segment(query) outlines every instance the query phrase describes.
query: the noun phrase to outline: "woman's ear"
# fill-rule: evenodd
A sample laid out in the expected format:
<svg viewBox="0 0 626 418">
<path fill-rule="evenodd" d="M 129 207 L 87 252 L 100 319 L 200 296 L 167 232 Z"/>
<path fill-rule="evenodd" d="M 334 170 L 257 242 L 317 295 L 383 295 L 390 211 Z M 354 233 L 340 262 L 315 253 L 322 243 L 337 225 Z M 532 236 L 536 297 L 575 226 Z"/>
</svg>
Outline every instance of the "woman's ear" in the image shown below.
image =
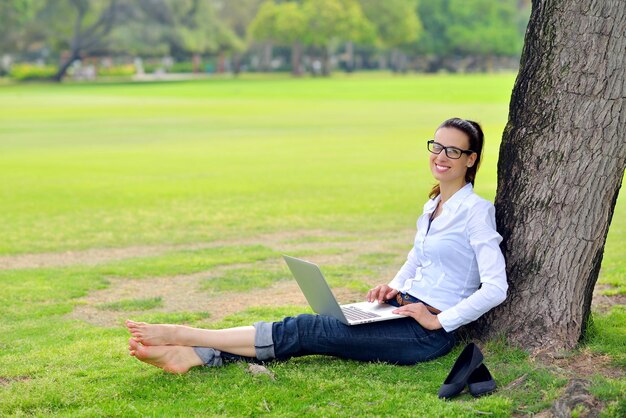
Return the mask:
<svg viewBox="0 0 626 418">
<path fill-rule="evenodd" d="M 474 165 L 477 158 L 477 154 L 476 153 L 472 153 L 469 157 L 468 159 L 467 166 L 469 168 L 473 166 Z"/>
</svg>

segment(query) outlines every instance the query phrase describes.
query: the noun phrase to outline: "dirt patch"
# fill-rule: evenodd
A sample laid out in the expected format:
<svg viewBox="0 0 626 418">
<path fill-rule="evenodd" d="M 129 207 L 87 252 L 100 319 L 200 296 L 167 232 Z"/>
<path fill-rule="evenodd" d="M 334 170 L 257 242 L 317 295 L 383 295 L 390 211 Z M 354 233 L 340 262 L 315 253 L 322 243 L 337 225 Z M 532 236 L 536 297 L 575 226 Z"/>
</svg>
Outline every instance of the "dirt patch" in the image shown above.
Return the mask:
<svg viewBox="0 0 626 418">
<path fill-rule="evenodd" d="M 542 360 L 546 365 L 557 368 L 560 373 L 573 378 L 585 378 L 597 374 L 614 379 L 618 379 L 626 376 L 626 371 L 612 365 L 610 356 L 591 352 L 590 350 L 586 349 L 579 352 L 575 352 L 570 355 L 559 358 L 546 359 Z"/>
<path fill-rule="evenodd" d="M 303 245 L 310 246 L 322 245 L 327 246 L 329 242 L 314 242 L 326 238 L 331 242 L 335 240 L 337 244 L 343 244 L 342 240 L 357 238 L 349 234 L 320 230 L 301 230 L 272 233 L 238 240 L 216 241 L 205 243 L 170 245 L 136 246 L 121 248 L 90 249 L 77 251 L 69 251 L 58 253 L 27 254 L 11 256 L 0 256 L 0 270 L 52 267 L 62 267 L 74 265 L 93 265 L 130 258 L 156 256 L 169 252 L 179 250 L 197 250 L 222 246 L 241 245 L 264 245 L 272 247 L 278 246 L 285 248 L 298 248 Z M 306 240 L 314 241 L 307 244 Z"/>
<path fill-rule="evenodd" d="M 80 319 L 95 325 L 109 327 L 120 326 L 125 319 L 141 312 L 124 312 L 101 310 L 95 307 L 100 303 L 128 298 L 139 298 L 162 297 L 164 308 L 154 309 L 149 312 L 208 312 L 210 316 L 204 323 L 217 322 L 228 316 L 252 307 L 275 307 L 279 305 L 292 305 L 306 307 L 307 303 L 298 286 L 294 281 L 279 282 L 268 288 L 256 289 L 252 292 L 227 292 L 212 296 L 199 290 L 199 280 L 204 280 L 203 276 L 186 277 L 137 281 L 122 280 L 117 283 L 113 283 L 110 289 L 97 292 L 82 300 L 86 304 L 78 306 L 70 315 L 71 318 Z M 348 302 L 361 300 L 364 295 L 353 290 L 339 288 L 334 290 L 338 299 Z"/>
<path fill-rule="evenodd" d="M 286 305 L 307 306 L 304 296 L 288 271 L 285 268 L 285 281 L 280 281 L 268 288 L 254 289 L 248 292 L 229 292 L 214 294 L 202 289 L 202 282 L 221 276 L 226 270 L 244 268 L 256 268 L 264 270 L 278 270 L 285 267 L 281 258 L 249 264 L 238 264 L 216 268 L 208 272 L 160 278 L 144 279 L 110 278 L 110 285 L 105 289 L 97 290 L 78 300 L 78 305 L 69 316 L 99 326 L 109 327 L 120 326 L 125 319 L 145 312 L 114 311 L 98 309 L 98 305 L 132 299 L 162 298 L 163 306 L 149 311 L 151 313 L 208 312 L 210 317 L 205 323 L 217 322 L 225 317 L 252 307 Z M 395 236 L 391 238 L 372 241 L 330 243 L 303 243 L 289 245 L 298 250 L 325 249 L 337 247 L 343 250 L 340 254 L 320 254 L 307 256 L 308 260 L 323 265 L 352 265 L 360 255 L 384 251 L 398 245 L 399 238 Z M 337 288 L 333 291 L 342 303 L 349 303 L 363 300 L 365 294 L 349 289 Z M 392 266 L 388 268 L 380 268 L 376 276 L 362 279 L 369 285 L 374 285 L 381 281 L 387 281 L 392 277 L 400 266 Z"/>
<path fill-rule="evenodd" d="M 606 313 L 611 310 L 612 307 L 616 305 L 626 305 L 626 295 L 606 295 L 601 292 L 608 290 L 612 288 L 612 286 L 604 284 L 596 284 L 594 290 L 592 302 L 592 306 L 594 311 L 600 313 Z"/>
<path fill-rule="evenodd" d="M 208 312 L 211 318 L 205 322 L 216 322 L 227 316 L 253 306 L 275 306 L 278 299 L 282 305 L 307 305 L 301 292 L 285 268 L 285 280 L 265 289 L 255 289 L 248 292 L 213 294 L 202 289 L 202 284 L 205 280 L 221 276 L 226 270 L 241 268 L 277 269 L 284 268 L 282 259 L 278 258 L 258 263 L 233 265 L 216 268 L 208 272 L 160 278 L 144 279 L 110 278 L 109 288 L 96 291 L 81 299 L 70 316 L 98 326 L 119 326 L 125 318 L 142 312 L 130 312 L 110 311 L 98 309 L 98 305 L 129 299 L 143 299 L 161 297 L 164 306 L 150 311 L 150 313 Z M 95 264 L 118 259 L 142 256 L 152 256 L 175 250 L 208 248 L 229 245 L 262 244 L 278 251 L 283 250 L 290 252 L 307 251 L 320 251 L 322 254 L 307 256 L 306 258 L 321 265 L 350 265 L 356 263 L 359 256 L 378 252 L 398 253 L 398 262 L 378 270 L 375 277 L 364 279 L 368 284 L 373 285 L 390 280 L 402 264 L 404 255 L 398 248 L 406 247 L 408 252 L 413 230 L 400 231 L 364 240 L 354 240 L 354 236 L 319 230 L 304 230 L 263 235 L 251 239 L 174 246 L 133 247 L 124 249 L 90 250 L 74 253 L 29 255 L 12 257 L 10 261 L 5 257 L 4 266 L 10 265 L 14 267 L 21 263 L 31 266 L 36 264 L 50 266 L 56 263 L 73 264 Z M 625 302 L 622 297 L 610 297 L 596 293 L 594 300 L 594 309 Z M 335 289 L 342 303 L 362 300 L 364 294 L 344 289 Z M 323 250 L 342 249 L 338 254 L 324 254 Z M 3 260 L 0 256 L 0 269 Z"/>
<path fill-rule="evenodd" d="M 30 377 L 26 376 L 6 377 L 1 377 L 0 375 L 0 386 L 8 386 L 13 383 L 16 382 L 24 382 L 29 381 L 32 379 Z"/>
<path fill-rule="evenodd" d="M 592 352 L 587 350 L 566 352 L 560 357 L 549 356 L 535 357 L 535 361 L 540 364 L 540 368 L 546 368 L 550 372 L 569 380 L 568 384 L 562 389 L 560 397 L 553 403 L 551 407 L 534 415 L 541 418 L 570 417 L 575 413 L 580 417 L 598 417 L 605 406 L 603 402 L 592 395 L 588 390 L 591 385 L 589 377 L 597 374 L 612 379 L 622 379 L 626 374 L 624 369 L 613 366 L 609 356 Z M 521 385 L 526 382 L 528 374 L 525 374 L 506 386 L 503 390 L 522 390 Z"/>
</svg>

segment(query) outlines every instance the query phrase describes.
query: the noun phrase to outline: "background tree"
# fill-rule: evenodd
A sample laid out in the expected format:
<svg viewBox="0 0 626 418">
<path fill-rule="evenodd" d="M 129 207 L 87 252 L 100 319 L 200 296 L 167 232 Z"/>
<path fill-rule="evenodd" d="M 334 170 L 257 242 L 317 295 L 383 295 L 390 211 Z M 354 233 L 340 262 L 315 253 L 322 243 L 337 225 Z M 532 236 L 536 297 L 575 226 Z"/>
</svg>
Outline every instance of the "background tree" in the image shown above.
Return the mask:
<svg viewBox="0 0 626 418">
<path fill-rule="evenodd" d="M 224 22 L 219 19 L 213 3 L 209 0 L 158 0 L 149 1 L 145 0 L 139 3 L 146 19 L 139 23 L 144 27 L 151 24 L 150 30 L 156 35 L 156 43 L 167 45 L 168 53 L 172 56 L 179 59 L 187 59 L 191 54 L 195 72 L 200 70 L 201 55 L 206 54 L 218 54 L 222 52 L 243 48 L 243 42 Z"/>
<path fill-rule="evenodd" d="M 229 0 L 212 0 L 221 22 L 229 28 L 237 38 L 237 42 L 233 46 L 232 50 L 233 56 L 233 73 L 238 74 L 241 69 L 241 57 L 246 48 L 245 40 L 247 39 L 248 29 L 257 12 L 262 0 L 239 0 L 235 1 Z"/>
<path fill-rule="evenodd" d="M 511 98 L 509 119 L 504 132 L 498 165 L 498 184 L 496 200 L 497 226 L 503 237 L 510 291 L 506 302 L 479 321 L 473 330 L 483 337 L 503 333 L 513 342 L 523 347 L 545 350 L 555 350 L 573 347 L 583 335 L 589 319 L 593 291 L 599 272 L 606 238 L 626 166 L 626 141 L 623 133 L 626 128 L 626 2 L 619 0 L 534 0 L 519 72 Z"/>
<path fill-rule="evenodd" d="M 371 23 L 365 16 L 357 0 L 307 0 L 302 4 L 303 12 L 307 19 L 307 26 L 303 39 L 303 43 L 318 51 L 321 57 L 323 75 L 330 75 L 329 50 L 332 46 L 333 42 L 350 41 L 364 43 L 372 43 L 375 38 L 375 29 Z"/>
<path fill-rule="evenodd" d="M 435 0 L 419 2 L 417 10 L 425 29 L 415 48 L 416 55 L 425 55 L 430 57 L 429 63 L 425 70 L 436 71 L 442 68 L 454 71 L 465 70 L 457 64 L 452 66 L 450 60 L 461 57 L 471 58 L 474 63 L 469 62 L 465 64 L 484 71 L 491 70 L 494 56 L 508 56 L 517 57 L 521 51 L 524 31 L 527 25 L 528 7 L 527 0 L 516 1 L 506 0 Z"/>
<path fill-rule="evenodd" d="M 446 36 L 450 49 L 457 55 L 472 55 L 480 57 L 487 70 L 491 70 L 493 66 L 492 61 L 493 55 L 516 56 L 522 48 L 522 39 L 518 32 L 519 28 L 517 20 L 517 4 L 508 0 L 449 0 L 449 16 L 451 23 L 446 29 Z"/>
<path fill-rule="evenodd" d="M 383 50 L 391 49 L 391 67 L 393 71 L 401 71 L 405 70 L 406 64 L 406 56 L 400 52 L 399 48 L 416 41 L 421 35 L 423 30 L 421 22 L 417 14 L 417 0 L 387 0 L 383 1 L 373 0 L 359 0 L 367 19 L 372 22 L 376 29 L 377 42 Z"/>
<path fill-rule="evenodd" d="M 260 7 L 257 14 L 250 24 L 248 32 L 251 43 L 256 41 L 262 45 L 264 58 L 262 65 L 266 71 L 271 70 L 270 66 L 272 47 L 273 42 L 281 42 L 282 35 L 279 31 L 277 23 L 277 18 L 279 11 L 278 5 L 272 0 L 266 0 Z"/>
<path fill-rule="evenodd" d="M 301 65 L 302 51 L 302 40 L 306 33 L 308 22 L 300 4 L 296 2 L 288 2 L 277 4 L 270 0 L 263 3 L 259 12 L 250 25 L 250 34 L 252 39 L 258 42 L 267 42 L 278 45 L 291 46 L 292 50 L 291 55 L 292 60 L 291 65 L 293 74 L 297 76 L 302 73 Z"/>
<path fill-rule="evenodd" d="M 0 0 L 0 54 L 22 50 L 27 47 L 26 43 L 27 39 L 25 29 L 29 22 L 34 20 L 35 14 L 41 5 L 37 1 L 27 0 Z"/>
<path fill-rule="evenodd" d="M 66 56 L 61 56 L 57 73 L 53 78 L 57 81 L 61 81 L 72 63 L 90 52 L 104 47 L 108 36 L 114 28 L 130 15 L 131 6 L 120 0 L 98 1 L 90 0 L 60 0 L 52 2 L 44 2 L 31 25 L 31 31 L 36 32 L 48 45 L 57 50 L 67 50 Z"/>
<path fill-rule="evenodd" d="M 446 27 L 450 24 L 449 20 L 447 2 L 439 1 L 421 1 L 418 5 L 418 13 L 423 23 L 424 31 L 418 43 L 417 47 L 419 54 L 427 54 L 433 56 L 446 56 L 451 54 L 451 49 L 448 42 L 446 34 Z"/>
</svg>

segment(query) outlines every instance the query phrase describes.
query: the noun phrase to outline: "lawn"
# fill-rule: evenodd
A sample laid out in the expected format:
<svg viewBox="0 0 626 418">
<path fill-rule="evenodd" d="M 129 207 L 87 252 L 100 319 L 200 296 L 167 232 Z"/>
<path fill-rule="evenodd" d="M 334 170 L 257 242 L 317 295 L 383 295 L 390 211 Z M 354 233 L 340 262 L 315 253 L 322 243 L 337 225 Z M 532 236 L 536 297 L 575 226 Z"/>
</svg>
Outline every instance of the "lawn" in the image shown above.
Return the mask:
<svg viewBox="0 0 626 418">
<path fill-rule="evenodd" d="M 410 248 L 414 225 L 433 181 L 427 166 L 426 142 L 440 121 L 455 115 L 482 122 L 486 135 L 486 151 L 476 184 L 476 191 L 489 200 L 495 196 L 498 144 L 506 119 L 514 74 L 403 76 L 376 74 L 315 79 L 252 76 L 189 82 L 0 86 L 0 199 L 2 211 L 0 255 L 0 415 L 118 416 L 223 415 L 294 415 L 335 416 L 382 415 L 457 416 L 531 414 L 547 409 L 560 395 L 572 372 L 539 362 L 497 340 L 485 345 L 486 361 L 502 389 L 494 395 L 476 400 L 466 393 L 450 403 L 437 400 L 436 393 L 462 346 L 439 360 L 411 367 L 359 363 L 315 356 L 268 365 L 276 379 L 248 374 L 245 364 L 232 364 L 220 369 L 197 369 L 184 376 L 171 376 L 127 356 L 127 334 L 121 325 L 124 318 L 179 322 L 205 327 L 228 327 L 300 313 L 308 309 L 279 257 L 283 252 L 319 261 L 344 301 L 357 300 L 369 286 L 391 278 Z M 626 198 L 618 198 L 602 266 L 599 297 L 613 305 L 594 308 L 594 322 L 585 344 L 568 357 L 592 359 L 601 365 L 587 376 L 606 416 L 626 415 L 626 379 L 616 371 L 626 367 L 623 296 L 626 292 Z M 224 300 L 236 302 L 223 310 Z"/>
</svg>

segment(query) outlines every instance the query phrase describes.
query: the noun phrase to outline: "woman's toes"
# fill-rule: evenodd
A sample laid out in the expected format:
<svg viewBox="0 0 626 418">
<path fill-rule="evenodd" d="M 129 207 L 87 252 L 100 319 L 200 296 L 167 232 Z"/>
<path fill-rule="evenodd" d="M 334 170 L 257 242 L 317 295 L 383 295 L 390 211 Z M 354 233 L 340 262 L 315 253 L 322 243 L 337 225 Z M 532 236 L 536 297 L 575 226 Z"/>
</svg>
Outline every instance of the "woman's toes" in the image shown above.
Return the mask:
<svg viewBox="0 0 626 418">
<path fill-rule="evenodd" d="M 136 350 L 138 349 L 140 345 L 138 341 L 137 342 L 134 338 L 130 338 L 129 341 L 129 349 L 132 350 Z"/>
</svg>

